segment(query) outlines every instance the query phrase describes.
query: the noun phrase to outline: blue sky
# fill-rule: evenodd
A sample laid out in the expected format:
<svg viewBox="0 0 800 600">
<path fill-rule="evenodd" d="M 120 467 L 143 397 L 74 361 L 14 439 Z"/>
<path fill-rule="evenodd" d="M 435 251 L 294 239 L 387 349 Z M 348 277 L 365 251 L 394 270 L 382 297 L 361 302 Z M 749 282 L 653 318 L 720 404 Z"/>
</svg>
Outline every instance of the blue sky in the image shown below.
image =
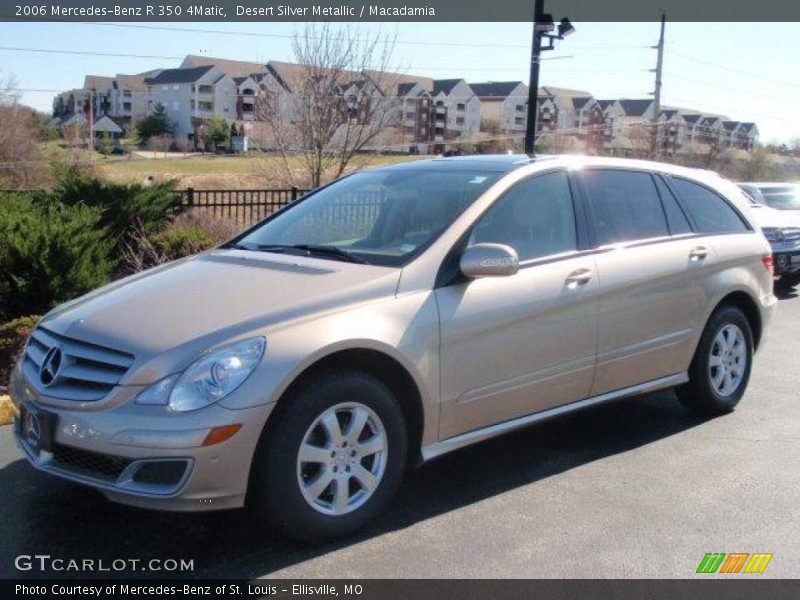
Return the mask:
<svg viewBox="0 0 800 600">
<path fill-rule="evenodd" d="M 758 122 L 762 141 L 787 141 L 800 137 L 800 79 L 797 75 L 797 59 L 800 54 L 800 23 L 667 23 L 662 103 L 724 114 L 733 119 Z M 303 24 L 259 23 L 193 23 L 142 24 L 169 28 L 212 29 L 227 33 L 208 33 L 156 30 L 95 24 L 41 23 L 0 23 L 0 46 L 177 57 L 147 59 L 38 53 L 0 49 L 0 77 L 13 75 L 22 89 L 65 89 L 81 86 L 85 74 L 111 75 L 178 66 L 180 56 L 191 53 L 262 62 L 291 59 L 291 36 Z M 468 81 L 527 80 L 531 25 L 523 23 L 404 23 L 379 26 L 398 37 L 393 60 L 402 71 L 439 78 L 463 77 Z M 541 84 L 585 90 L 600 98 L 644 98 L 653 88 L 654 46 L 658 33 L 658 23 L 575 23 L 577 32 L 560 43 L 542 64 Z M 53 92 L 25 92 L 22 101 L 44 111 L 50 109 Z M 288 39 L 234 34 L 238 32 L 283 35 Z M 361 24 L 361 31 L 376 29 L 377 25 Z"/>
</svg>

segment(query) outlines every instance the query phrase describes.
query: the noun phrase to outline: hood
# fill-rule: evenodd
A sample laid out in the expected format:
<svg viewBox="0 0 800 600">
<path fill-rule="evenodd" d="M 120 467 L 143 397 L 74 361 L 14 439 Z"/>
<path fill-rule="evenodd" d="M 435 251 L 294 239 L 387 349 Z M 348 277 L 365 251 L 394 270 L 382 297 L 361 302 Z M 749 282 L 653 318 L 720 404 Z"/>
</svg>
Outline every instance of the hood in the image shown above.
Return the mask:
<svg viewBox="0 0 800 600">
<path fill-rule="evenodd" d="M 309 257 L 233 250 L 214 250 L 189 259 L 176 262 L 116 282 L 59 307 L 46 316 L 42 324 L 56 333 L 82 341 L 134 354 L 135 361 L 123 383 L 127 385 L 149 383 L 168 374 L 207 348 L 247 334 L 257 335 L 274 325 L 323 311 L 332 310 L 378 298 L 394 295 L 401 269 L 342 262 Z M 142 367 L 157 356 L 159 365 Z"/>
<path fill-rule="evenodd" d="M 787 210 L 778 210 L 762 204 L 751 205 L 750 206 L 752 216 L 758 225 L 762 228 L 800 227 L 800 212 Z"/>
</svg>

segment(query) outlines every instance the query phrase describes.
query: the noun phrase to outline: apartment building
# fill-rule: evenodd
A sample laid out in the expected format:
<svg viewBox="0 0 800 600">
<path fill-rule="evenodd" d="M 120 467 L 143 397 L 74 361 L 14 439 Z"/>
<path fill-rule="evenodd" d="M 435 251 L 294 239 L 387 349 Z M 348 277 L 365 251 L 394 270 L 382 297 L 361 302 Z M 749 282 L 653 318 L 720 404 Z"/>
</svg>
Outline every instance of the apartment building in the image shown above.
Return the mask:
<svg viewBox="0 0 800 600">
<path fill-rule="evenodd" d="M 164 70 L 154 77 L 146 78 L 148 98 L 147 103 L 148 113 L 152 112 L 159 103 L 164 106 L 176 137 L 191 141 L 195 140 L 199 128 L 207 120 L 218 117 L 231 121 L 236 118 L 237 96 L 237 87 L 235 81 L 215 66 L 207 65 L 198 67 L 170 69 Z"/>
<path fill-rule="evenodd" d="M 431 92 L 432 82 L 407 82 L 398 84 L 396 95 L 400 103 L 403 150 L 416 154 L 443 153 L 445 148 L 448 107 L 444 105 L 435 105 Z M 424 84 L 430 83 L 430 87 Z"/>
<path fill-rule="evenodd" d="M 504 82 L 492 82 L 470 83 L 469 86 L 480 101 L 480 114 L 482 125 L 492 129 L 497 128 L 503 133 L 511 134 L 525 132 L 527 120 L 527 106 L 528 86 L 520 81 L 508 81 Z"/>
<path fill-rule="evenodd" d="M 59 124 L 85 126 L 91 114 L 95 122 L 106 116 L 123 129 L 151 113 L 159 102 L 164 106 L 177 136 L 191 141 L 205 121 L 218 116 L 235 123 L 249 133 L 265 128 L 259 106 L 278 111 L 271 117 L 288 124 L 296 121 L 298 102 L 308 79 L 309 67 L 281 61 L 251 62 L 188 54 L 178 68 L 146 72 L 135 75 L 87 75 L 82 88 L 65 91 L 54 98 L 53 114 Z M 382 112 L 382 124 L 388 132 L 380 144 L 419 153 L 443 152 L 458 145 L 459 140 L 477 138 L 483 121 L 486 130 L 521 137 L 526 129 L 528 87 L 521 81 L 467 83 L 464 79 L 439 79 L 367 70 L 336 75 L 344 82 L 337 87 L 337 101 L 351 120 L 364 120 L 370 111 L 364 109 L 363 99 L 386 104 L 387 110 Z M 756 124 L 674 107 L 663 107 L 656 116 L 653 99 L 596 99 L 588 91 L 542 86 L 537 103 L 537 138 L 561 140 L 563 146 L 579 151 L 627 154 L 649 147 L 652 132 L 657 130 L 659 149 L 666 154 L 685 152 L 698 145 L 720 145 L 733 149 L 751 150 L 758 141 Z M 257 145 L 265 149 L 274 147 L 264 135 Z"/>
<path fill-rule="evenodd" d="M 479 132 L 481 119 L 480 108 L 481 101 L 464 79 L 445 79 L 441 80 L 433 80 L 431 95 L 435 106 L 446 108 L 445 121 L 445 140 L 453 140 L 457 138 L 473 136 Z"/>
</svg>

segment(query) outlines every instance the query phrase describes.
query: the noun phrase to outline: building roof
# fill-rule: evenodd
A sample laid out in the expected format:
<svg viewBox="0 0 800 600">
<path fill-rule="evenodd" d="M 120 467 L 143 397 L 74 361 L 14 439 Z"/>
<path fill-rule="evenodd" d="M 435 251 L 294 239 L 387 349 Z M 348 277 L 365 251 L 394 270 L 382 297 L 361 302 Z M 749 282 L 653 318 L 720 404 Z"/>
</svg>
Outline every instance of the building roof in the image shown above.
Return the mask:
<svg viewBox="0 0 800 600">
<path fill-rule="evenodd" d="M 146 75 L 131 75 L 117 74 L 114 83 L 116 89 L 124 90 L 128 90 L 136 92 L 145 92 L 147 88 L 145 81 Z M 157 75 L 159 73 L 155 73 L 153 76 Z"/>
<path fill-rule="evenodd" d="M 184 60 L 184 65 L 190 65 L 194 67 L 207 66 L 215 66 L 231 78 L 246 77 L 253 74 L 267 72 L 267 66 L 261 63 L 226 59 L 199 55 L 187 55 Z"/>
<path fill-rule="evenodd" d="M 688 115 L 683 115 L 683 119 L 688 123 L 693 124 L 697 123 L 701 116 L 700 114 L 692 114 Z"/>
<path fill-rule="evenodd" d="M 549 86 L 543 86 L 539 88 L 539 95 L 550 96 L 560 96 L 571 97 L 592 96 L 588 91 L 576 90 L 565 88 L 561 88 Z"/>
<path fill-rule="evenodd" d="M 104 90 L 111 89 L 113 82 L 113 78 L 108 76 L 86 75 L 84 83 L 84 89 L 91 90 Z"/>
<path fill-rule="evenodd" d="M 397 95 L 402 96 L 406 95 L 418 84 L 415 82 L 409 82 L 407 83 L 402 83 L 398 84 L 397 89 Z"/>
<path fill-rule="evenodd" d="M 661 111 L 660 116 L 662 116 L 668 119 L 674 116 L 678 113 L 678 109 L 666 109 Z"/>
<path fill-rule="evenodd" d="M 573 106 L 576 110 L 580 110 L 588 103 L 594 99 L 590 96 L 582 96 L 578 97 L 572 97 Z"/>
<path fill-rule="evenodd" d="M 481 100 L 502 99 L 507 97 L 519 86 L 524 84 L 520 81 L 508 81 L 504 82 L 494 82 L 468 83 L 473 91 Z"/>
<path fill-rule="evenodd" d="M 123 132 L 122 128 L 106 115 L 105 115 L 94 123 L 93 130 L 96 134 L 97 132 L 104 133 L 113 133 L 120 134 Z"/>
<path fill-rule="evenodd" d="M 740 125 L 740 129 L 745 132 L 749 133 L 757 129 L 756 124 L 752 122 L 741 122 Z"/>
<path fill-rule="evenodd" d="M 616 102 L 616 100 L 614 99 L 605 99 L 603 100 L 597 100 L 598 103 L 604 111 L 607 107 Z"/>
<path fill-rule="evenodd" d="M 722 124 L 723 128 L 727 131 L 734 131 L 740 124 L 740 122 L 736 121 L 723 121 Z"/>
<path fill-rule="evenodd" d="M 715 116 L 706 116 L 701 118 L 700 123 L 701 126 L 711 126 L 718 122 L 720 122 L 720 118 Z"/>
<path fill-rule="evenodd" d="M 433 85 L 432 92 L 434 96 L 440 94 L 438 93 L 450 94 L 454 87 L 460 83 L 465 80 L 458 78 L 460 79 L 447 79 L 433 80 Z"/>
<path fill-rule="evenodd" d="M 653 102 L 653 100 L 647 99 L 620 99 L 619 102 L 626 116 L 642 116 Z"/>
<path fill-rule="evenodd" d="M 168 69 L 164 70 L 156 76 L 145 80 L 147 84 L 156 85 L 160 84 L 181 83 L 191 83 L 196 81 L 211 70 L 214 67 L 211 65 L 189 68 Z"/>
</svg>

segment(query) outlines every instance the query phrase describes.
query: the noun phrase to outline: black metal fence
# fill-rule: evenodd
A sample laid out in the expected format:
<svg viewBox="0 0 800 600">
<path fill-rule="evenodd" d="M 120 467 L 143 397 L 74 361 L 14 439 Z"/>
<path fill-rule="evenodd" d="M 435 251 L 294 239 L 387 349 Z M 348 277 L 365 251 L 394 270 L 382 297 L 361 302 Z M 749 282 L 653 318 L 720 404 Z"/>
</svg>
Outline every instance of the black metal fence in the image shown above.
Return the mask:
<svg viewBox="0 0 800 600">
<path fill-rule="evenodd" d="M 203 211 L 215 217 L 230 219 L 244 225 L 250 225 L 257 222 L 296 200 L 308 191 L 295 187 L 285 189 L 218 190 L 198 190 L 191 188 L 178 191 L 182 198 L 184 206 L 189 210 L 196 211 Z"/>
</svg>

